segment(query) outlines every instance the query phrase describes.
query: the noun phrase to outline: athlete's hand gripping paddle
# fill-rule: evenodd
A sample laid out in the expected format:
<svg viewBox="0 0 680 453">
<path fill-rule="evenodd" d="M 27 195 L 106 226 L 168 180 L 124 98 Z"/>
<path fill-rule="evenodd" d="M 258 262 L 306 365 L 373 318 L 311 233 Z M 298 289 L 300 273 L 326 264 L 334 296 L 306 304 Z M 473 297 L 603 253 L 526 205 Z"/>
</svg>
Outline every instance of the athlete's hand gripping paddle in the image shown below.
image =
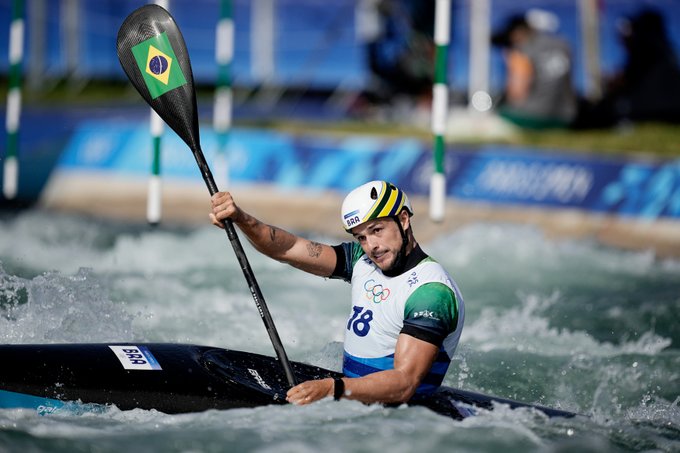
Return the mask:
<svg viewBox="0 0 680 453">
<path fill-rule="evenodd" d="M 200 142 L 196 98 L 190 61 L 183 37 L 174 20 L 166 10 L 157 5 L 150 4 L 137 9 L 128 16 L 120 27 L 117 38 L 117 52 L 120 63 L 133 85 L 151 107 L 179 136 L 190 148 L 195 158 L 203 178 L 211 195 L 218 191 L 211 172 L 200 147 Z M 258 310 L 267 330 L 278 358 L 284 369 L 288 382 L 292 386 L 296 384 L 293 371 L 259 287 L 235 230 L 231 219 L 226 219 L 224 226 L 245 277 Z"/>
</svg>

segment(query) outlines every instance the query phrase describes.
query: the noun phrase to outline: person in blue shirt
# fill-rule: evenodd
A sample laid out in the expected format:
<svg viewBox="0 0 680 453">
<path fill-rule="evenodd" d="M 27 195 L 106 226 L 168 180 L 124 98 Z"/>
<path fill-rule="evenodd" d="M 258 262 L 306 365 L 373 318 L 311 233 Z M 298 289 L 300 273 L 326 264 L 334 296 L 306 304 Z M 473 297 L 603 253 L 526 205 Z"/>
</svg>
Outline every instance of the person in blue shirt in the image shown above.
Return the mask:
<svg viewBox="0 0 680 453">
<path fill-rule="evenodd" d="M 406 194 L 391 183 L 384 181 L 372 181 L 357 188 L 348 194 L 342 205 L 341 219 L 345 229 L 356 240 L 332 246 L 318 243 L 266 224 L 248 214 L 236 205 L 231 193 L 217 192 L 212 198 L 211 221 L 221 228 L 223 219 L 231 219 L 259 252 L 317 276 L 342 279 L 351 283 L 351 304 L 345 331 L 342 379 L 323 379 L 304 382 L 293 387 L 287 392 L 287 401 L 297 404 L 307 404 L 326 397 L 355 399 L 366 403 L 404 403 L 417 394 L 432 392 L 440 386 L 460 338 L 464 321 L 464 303 L 458 287 L 446 270 L 423 251 L 414 237 L 411 222 L 413 210 Z"/>
</svg>

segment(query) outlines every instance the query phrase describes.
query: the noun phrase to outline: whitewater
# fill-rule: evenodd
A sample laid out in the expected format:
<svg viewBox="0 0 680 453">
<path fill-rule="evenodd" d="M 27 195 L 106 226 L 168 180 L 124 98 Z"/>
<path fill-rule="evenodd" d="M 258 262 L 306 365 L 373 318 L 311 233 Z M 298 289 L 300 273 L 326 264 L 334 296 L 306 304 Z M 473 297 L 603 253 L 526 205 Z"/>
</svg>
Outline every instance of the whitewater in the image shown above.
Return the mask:
<svg viewBox="0 0 680 453">
<path fill-rule="evenodd" d="M 234 451 L 274 452 L 420 452 L 633 451 L 680 451 L 680 259 L 660 259 L 650 251 L 627 251 L 604 247 L 593 240 L 548 239 L 536 228 L 506 224 L 481 223 L 448 232 L 421 246 L 452 273 L 466 299 L 466 323 L 458 350 L 445 377 L 445 385 L 584 414 L 572 419 L 549 419 L 534 410 L 501 407 L 458 422 L 418 407 L 389 408 L 350 401 L 325 400 L 307 407 L 276 406 L 175 415 L 143 410 L 120 411 L 116 406 L 91 410 L 68 408 L 46 416 L 24 409 L 0 410 L 0 451 L 44 452 L 121 451 L 210 452 Z M 36 209 L 0 213 L 0 344 L 112 342 L 161 342 L 201 344 L 270 355 L 275 354 L 225 233 L 211 225 L 155 226 Z M 341 368 L 343 330 L 349 311 L 349 284 L 311 276 L 261 256 L 243 240 L 247 255 L 290 359 L 336 370 Z M 335 243 L 348 238 L 311 236 L 313 240 Z"/>
</svg>

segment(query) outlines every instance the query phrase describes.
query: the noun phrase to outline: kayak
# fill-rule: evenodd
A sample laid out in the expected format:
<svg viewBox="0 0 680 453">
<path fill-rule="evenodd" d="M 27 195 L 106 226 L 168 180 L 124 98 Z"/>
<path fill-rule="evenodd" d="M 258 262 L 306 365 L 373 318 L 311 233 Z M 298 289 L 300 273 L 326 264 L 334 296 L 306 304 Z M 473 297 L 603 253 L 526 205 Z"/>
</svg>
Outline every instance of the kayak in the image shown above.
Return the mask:
<svg viewBox="0 0 680 453">
<path fill-rule="evenodd" d="M 152 409 L 171 414 L 220 409 L 244 408 L 286 403 L 285 396 L 289 385 L 280 363 L 276 358 L 253 353 L 199 345 L 159 343 L 0 345 L 0 409 L 19 408 L 33 409 L 44 415 L 64 408 L 114 406 L 121 410 Z M 574 417 L 574 413 L 443 386 L 429 395 L 417 395 L 409 401 L 409 405 L 426 407 L 442 415 L 459 420 L 476 414 L 480 410 L 491 410 L 498 404 L 535 409 L 550 417 Z M 298 382 L 329 377 L 340 377 L 341 373 L 298 362 L 290 362 Z"/>
</svg>

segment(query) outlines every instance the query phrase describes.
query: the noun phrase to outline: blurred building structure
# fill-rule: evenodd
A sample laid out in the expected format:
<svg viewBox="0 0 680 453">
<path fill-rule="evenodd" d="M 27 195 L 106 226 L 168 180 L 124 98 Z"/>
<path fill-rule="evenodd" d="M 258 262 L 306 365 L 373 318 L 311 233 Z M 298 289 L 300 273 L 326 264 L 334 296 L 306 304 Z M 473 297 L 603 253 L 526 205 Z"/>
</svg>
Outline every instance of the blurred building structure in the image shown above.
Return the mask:
<svg viewBox="0 0 680 453">
<path fill-rule="evenodd" d="M 362 42 L 357 36 L 357 0 L 233 0 L 235 35 L 233 70 L 234 85 L 248 87 L 271 86 L 309 90 L 360 90 L 368 86 L 371 76 Z M 533 9 L 544 9 L 559 18 L 559 32 L 574 50 L 574 84 L 584 97 L 598 97 L 602 91 L 597 81 L 601 75 L 613 73 L 625 63 L 625 50 L 618 38 L 618 19 L 633 14 L 642 7 L 654 7 L 663 14 L 668 24 L 680 23 L 680 1 L 668 0 L 453 0 L 452 5 L 452 24 L 449 65 L 449 84 L 454 95 L 451 99 L 465 102 L 472 96 L 469 87 L 484 91 L 485 83 L 491 96 L 501 93 L 505 76 L 501 54 L 480 44 L 483 37 L 514 14 Z M 65 78 L 82 83 L 91 79 L 124 80 L 115 53 L 115 39 L 119 24 L 128 13 L 146 2 L 139 0 L 31 0 L 26 3 L 26 62 L 24 70 L 31 88 L 50 88 L 45 82 Z M 188 45 L 197 83 L 214 84 L 218 76 L 215 64 L 215 26 L 219 13 L 219 0 L 170 0 L 170 8 L 180 24 Z M 0 76 L 8 73 L 8 32 L 0 33 Z M 0 30 L 8 30 L 13 0 L 0 0 Z M 675 50 L 680 50 L 680 28 L 668 26 L 669 39 Z"/>
</svg>

